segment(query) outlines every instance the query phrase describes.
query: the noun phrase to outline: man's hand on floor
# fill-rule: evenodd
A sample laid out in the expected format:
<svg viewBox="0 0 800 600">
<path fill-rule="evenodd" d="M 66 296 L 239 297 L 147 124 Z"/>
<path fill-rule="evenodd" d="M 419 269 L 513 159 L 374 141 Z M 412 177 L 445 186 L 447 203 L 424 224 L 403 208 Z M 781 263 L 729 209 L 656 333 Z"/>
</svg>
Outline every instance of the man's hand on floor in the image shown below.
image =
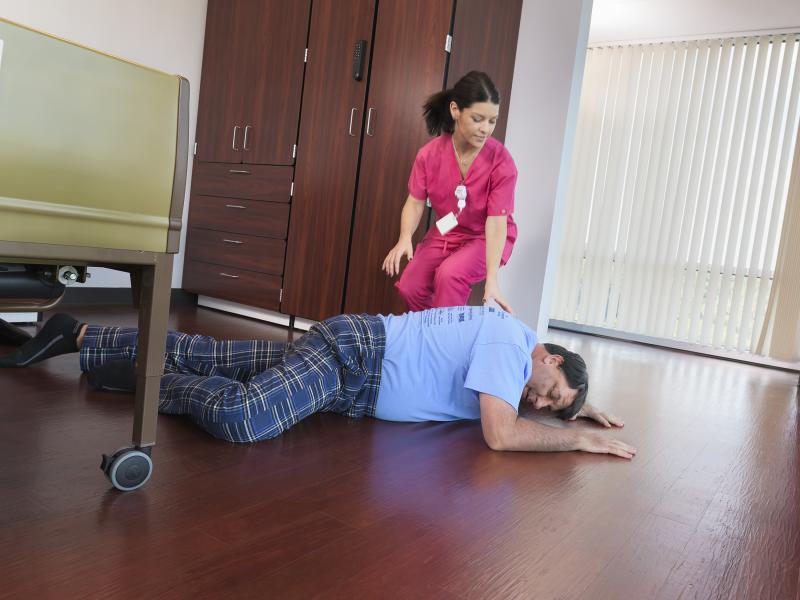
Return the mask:
<svg viewBox="0 0 800 600">
<path fill-rule="evenodd" d="M 614 427 L 624 427 L 624 421 L 614 415 L 600 411 L 586 403 L 575 416 L 574 416 L 569 420 L 574 420 L 580 417 L 587 418 L 593 420 L 607 428 Z"/>
<path fill-rule="evenodd" d="M 632 459 L 636 452 L 636 448 L 630 445 L 615 439 L 609 438 L 600 433 L 592 432 L 581 432 L 579 444 L 579 450 L 592 453 L 605 454 L 612 454 L 627 459 Z"/>
</svg>

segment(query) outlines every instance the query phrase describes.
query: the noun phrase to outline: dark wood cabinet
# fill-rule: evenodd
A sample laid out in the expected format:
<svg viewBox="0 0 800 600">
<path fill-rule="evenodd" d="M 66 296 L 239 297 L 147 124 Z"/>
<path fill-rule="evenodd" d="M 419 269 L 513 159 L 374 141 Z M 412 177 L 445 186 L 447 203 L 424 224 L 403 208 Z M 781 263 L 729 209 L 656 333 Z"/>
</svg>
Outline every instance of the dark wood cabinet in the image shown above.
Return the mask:
<svg viewBox="0 0 800 600">
<path fill-rule="evenodd" d="M 294 171 L 294 150 L 297 138 L 311 0 L 209 0 L 196 140 L 196 157 L 193 171 L 183 288 L 196 293 L 273 310 L 279 309 Z"/>
<path fill-rule="evenodd" d="M 220 265 L 187 259 L 184 266 L 184 287 L 190 291 L 217 298 L 221 298 L 246 305 L 276 311 L 280 308 L 281 277 L 254 271 L 241 269 L 237 267 L 228 265 Z"/>
<path fill-rule="evenodd" d="M 394 280 L 387 277 L 380 269 L 384 257 L 397 240 L 401 210 L 407 196 L 407 181 L 417 150 L 430 139 L 422 117 L 422 105 L 429 95 L 442 89 L 447 59 L 446 42 L 450 29 L 453 0 L 406 0 L 402 2 L 383 2 L 379 4 L 367 113 L 369 128 L 365 131 L 345 295 L 344 312 L 392 313 L 405 312 L 405 306 L 393 286 Z"/>
<path fill-rule="evenodd" d="M 244 98 L 243 90 L 244 72 L 235 68 L 239 61 L 240 47 L 232 41 L 242 38 L 243 28 L 248 24 L 241 11 L 245 3 L 219 0 L 208 0 L 205 37 L 196 134 L 197 160 L 216 162 L 241 163 L 241 146 L 237 144 L 240 133 L 237 128 L 244 119 L 242 102 Z"/>
<path fill-rule="evenodd" d="M 309 25 L 311 2 L 307 0 L 235 0 L 250 5 L 247 42 L 243 49 L 243 62 L 246 79 L 243 83 L 245 88 L 242 146 L 242 163 L 253 164 L 291 165 L 295 162 L 294 148 L 297 138 L 304 70 L 304 56 Z"/>
<path fill-rule="evenodd" d="M 297 133 L 310 5 L 310 0 L 208 0 L 206 30 L 196 140 L 198 161 L 233 163 L 290 165 L 294 163 L 294 147 Z"/>
<path fill-rule="evenodd" d="M 354 197 L 366 101 L 367 75 L 356 81 L 353 75 L 353 55 L 356 43 L 361 39 L 367 42 L 362 62 L 368 68 L 371 55 L 375 0 L 315 0 L 310 27 L 309 52 L 304 90 L 290 230 L 288 241 L 282 312 L 317 319 L 340 313 L 347 265 Z"/>
</svg>

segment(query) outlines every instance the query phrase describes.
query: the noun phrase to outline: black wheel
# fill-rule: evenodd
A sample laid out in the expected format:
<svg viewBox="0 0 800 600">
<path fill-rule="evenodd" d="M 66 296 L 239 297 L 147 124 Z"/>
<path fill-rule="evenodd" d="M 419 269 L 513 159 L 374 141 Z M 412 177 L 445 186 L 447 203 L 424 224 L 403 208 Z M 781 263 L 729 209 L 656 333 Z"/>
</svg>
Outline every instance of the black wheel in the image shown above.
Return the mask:
<svg viewBox="0 0 800 600">
<path fill-rule="evenodd" d="M 113 486 L 122 491 L 132 491 L 141 487 L 149 480 L 153 470 L 152 460 L 147 452 L 137 449 L 129 448 L 118 451 L 111 457 L 104 455 L 101 467 Z"/>
</svg>

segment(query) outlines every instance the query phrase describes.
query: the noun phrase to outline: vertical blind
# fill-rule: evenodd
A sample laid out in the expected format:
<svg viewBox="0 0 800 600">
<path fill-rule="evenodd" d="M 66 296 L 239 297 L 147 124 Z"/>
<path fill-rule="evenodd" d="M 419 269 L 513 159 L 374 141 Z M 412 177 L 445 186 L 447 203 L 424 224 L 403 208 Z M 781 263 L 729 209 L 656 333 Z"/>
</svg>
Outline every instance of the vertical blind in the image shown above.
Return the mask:
<svg viewBox="0 0 800 600">
<path fill-rule="evenodd" d="M 800 87 L 797 34 L 595 48 L 588 50 L 551 319 L 748 353 L 758 341 L 773 277 L 798 124 Z"/>
</svg>

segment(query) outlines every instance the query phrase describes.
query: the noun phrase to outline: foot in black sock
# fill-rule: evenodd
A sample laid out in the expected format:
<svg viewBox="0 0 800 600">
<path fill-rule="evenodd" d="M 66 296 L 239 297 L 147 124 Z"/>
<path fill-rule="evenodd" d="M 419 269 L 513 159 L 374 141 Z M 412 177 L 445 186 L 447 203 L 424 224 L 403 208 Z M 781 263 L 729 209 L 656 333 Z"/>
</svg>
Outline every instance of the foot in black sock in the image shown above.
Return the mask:
<svg viewBox="0 0 800 600">
<path fill-rule="evenodd" d="M 10 355 L 0 358 L 0 367 L 23 367 L 59 355 L 78 351 L 77 338 L 82 324 L 66 314 L 60 313 L 50 318 L 40 331 L 31 339 Z"/>
<path fill-rule="evenodd" d="M 136 388 L 136 377 L 135 366 L 133 362 L 125 359 L 120 359 L 107 362 L 94 368 L 87 372 L 87 378 L 90 385 L 97 390 L 121 392 L 134 392 Z"/>
<path fill-rule="evenodd" d="M 15 346 L 20 346 L 30 340 L 32 336 L 15 325 L 0 318 L 0 344 L 9 344 Z"/>
</svg>

